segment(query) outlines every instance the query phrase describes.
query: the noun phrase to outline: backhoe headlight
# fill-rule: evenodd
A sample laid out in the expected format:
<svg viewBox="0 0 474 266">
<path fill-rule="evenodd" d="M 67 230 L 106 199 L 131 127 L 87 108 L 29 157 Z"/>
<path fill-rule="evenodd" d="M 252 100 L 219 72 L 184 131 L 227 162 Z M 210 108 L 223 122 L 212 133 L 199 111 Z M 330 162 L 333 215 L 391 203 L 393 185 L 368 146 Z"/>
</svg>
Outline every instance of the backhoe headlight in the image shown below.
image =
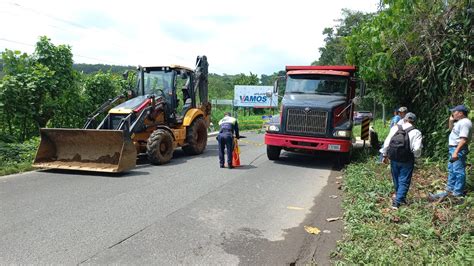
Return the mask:
<svg viewBox="0 0 474 266">
<path fill-rule="evenodd" d="M 275 125 L 271 125 L 268 127 L 268 131 L 279 131 L 279 129 L 280 131 L 279 126 Z"/>
<path fill-rule="evenodd" d="M 343 137 L 347 138 L 351 137 L 351 133 L 353 133 L 349 130 L 337 130 L 334 132 L 334 136 L 337 137 Z"/>
</svg>

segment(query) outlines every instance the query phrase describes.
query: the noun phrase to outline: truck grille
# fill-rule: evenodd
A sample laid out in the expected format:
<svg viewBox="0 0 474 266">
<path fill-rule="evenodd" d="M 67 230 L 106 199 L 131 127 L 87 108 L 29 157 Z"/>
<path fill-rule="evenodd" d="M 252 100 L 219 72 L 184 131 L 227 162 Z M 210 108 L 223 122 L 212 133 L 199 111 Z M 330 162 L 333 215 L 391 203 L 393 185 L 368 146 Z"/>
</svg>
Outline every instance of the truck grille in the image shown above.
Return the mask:
<svg viewBox="0 0 474 266">
<path fill-rule="evenodd" d="M 314 110 L 310 110 L 306 111 L 303 109 L 288 109 L 287 114 L 286 126 L 286 130 L 293 133 L 314 134 L 326 134 L 327 118 L 327 112 Z"/>
</svg>

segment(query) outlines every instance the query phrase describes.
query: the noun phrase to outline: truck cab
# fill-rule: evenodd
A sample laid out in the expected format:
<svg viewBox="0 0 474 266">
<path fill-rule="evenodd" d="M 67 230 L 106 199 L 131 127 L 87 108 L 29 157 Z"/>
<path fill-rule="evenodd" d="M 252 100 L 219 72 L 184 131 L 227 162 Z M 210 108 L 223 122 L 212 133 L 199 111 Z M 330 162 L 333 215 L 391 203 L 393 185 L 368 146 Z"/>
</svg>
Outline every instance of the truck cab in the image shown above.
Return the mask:
<svg viewBox="0 0 474 266">
<path fill-rule="evenodd" d="M 266 128 L 265 141 L 267 148 L 267 155 L 270 160 L 279 160 L 281 149 L 289 151 L 312 153 L 316 151 L 324 151 L 338 153 L 345 162 L 349 160 L 352 147 L 352 131 L 353 125 L 352 118 L 353 114 L 356 83 L 355 74 L 357 69 L 353 66 L 286 66 L 286 89 L 281 103 L 279 119 L 272 120 Z M 277 83 L 273 91 L 276 92 L 278 87 Z"/>
</svg>

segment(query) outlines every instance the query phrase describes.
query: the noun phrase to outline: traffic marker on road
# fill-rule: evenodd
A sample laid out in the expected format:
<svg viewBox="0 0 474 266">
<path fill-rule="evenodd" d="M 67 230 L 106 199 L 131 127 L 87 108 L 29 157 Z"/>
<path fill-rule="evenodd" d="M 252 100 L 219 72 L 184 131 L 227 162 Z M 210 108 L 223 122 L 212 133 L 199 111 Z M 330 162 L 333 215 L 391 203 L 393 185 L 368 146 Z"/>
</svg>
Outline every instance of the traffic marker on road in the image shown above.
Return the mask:
<svg viewBox="0 0 474 266">
<path fill-rule="evenodd" d="M 232 156 L 232 165 L 233 167 L 237 167 L 240 166 L 240 150 L 238 145 L 238 141 L 235 137 L 234 142 L 234 148 Z"/>
<path fill-rule="evenodd" d="M 364 140 L 368 140 L 369 138 L 369 134 L 370 118 L 366 117 L 364 117 L 362 121 L 361 130 L 361 139 Z"/>
</svg>

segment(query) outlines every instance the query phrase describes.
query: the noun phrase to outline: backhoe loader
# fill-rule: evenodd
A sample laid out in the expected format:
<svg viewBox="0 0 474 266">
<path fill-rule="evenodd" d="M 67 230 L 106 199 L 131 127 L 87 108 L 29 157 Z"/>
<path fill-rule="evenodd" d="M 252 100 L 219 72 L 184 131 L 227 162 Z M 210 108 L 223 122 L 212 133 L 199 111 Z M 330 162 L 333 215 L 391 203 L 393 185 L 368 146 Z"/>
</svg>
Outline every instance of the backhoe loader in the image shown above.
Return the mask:
<svg viewBox="0 0 474 266">
<path fill-rule="evenodd" d="M 195 70 L 176 65 L 146 67 L 138 66 L 136 74 L 137 86 L 128 92 L 128 96 L 121 95 L 107 101 L 88 117 L 84 127 L 80 129 L 40 128 L 41 140 L 33 165 L 38 168 L 63 169 L 103 172 L 121 172 L 129 170 L 135 167 L 138 154 L 146 154 L 151 164 L 159 165 L 167 163 L 172 159 L 174 148 L 181 147 L 186 154 L 193 155 L 201 154 L 207 146 L 207 131 L 210 122 L 211 106 L 208 100 L 208 64 L 206 56 L 197 56 Z M 106 117 L 99 121 L 101 115 Z"/>
</svg>

